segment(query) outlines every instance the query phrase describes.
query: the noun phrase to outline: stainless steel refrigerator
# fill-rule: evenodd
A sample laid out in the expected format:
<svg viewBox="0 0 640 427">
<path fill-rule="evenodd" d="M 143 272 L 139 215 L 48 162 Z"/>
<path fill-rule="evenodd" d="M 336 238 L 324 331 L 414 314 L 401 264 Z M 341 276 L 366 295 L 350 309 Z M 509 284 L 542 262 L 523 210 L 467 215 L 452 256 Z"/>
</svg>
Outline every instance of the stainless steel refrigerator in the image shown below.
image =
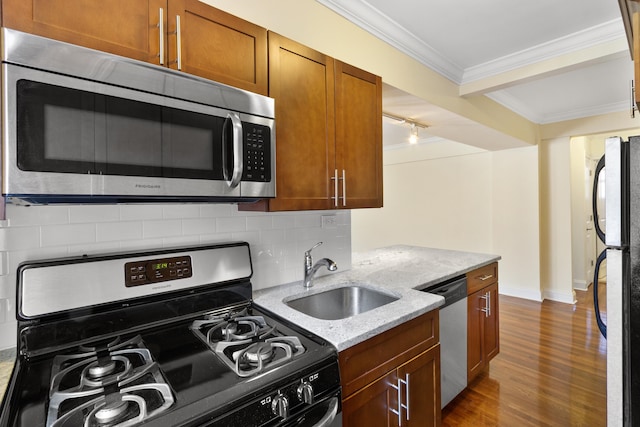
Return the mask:
<svg viewBox="0 0 640 427">
<path fill-rule="evenodd" d="M 601 169 L 604 169 L 606 228 L 605 233 L 596 224 L 596 232 L 606 246 L 605 251 L 599 256 L 594 273 L 593 289 L 595 310 L 599 328 L 607 340 L 607 427 L 640 426 L 640 137 L 631 137 L 627 142 L 617 136 L 605 140 L 605 154 L 598 164 L 594 182 L 594 223 L 599 224 L 596 206 L 596 193 Z M 606 323 L 600 318 L 598 295 L 598 279 L 599 267 L 606 258 Z"/>
</svg>

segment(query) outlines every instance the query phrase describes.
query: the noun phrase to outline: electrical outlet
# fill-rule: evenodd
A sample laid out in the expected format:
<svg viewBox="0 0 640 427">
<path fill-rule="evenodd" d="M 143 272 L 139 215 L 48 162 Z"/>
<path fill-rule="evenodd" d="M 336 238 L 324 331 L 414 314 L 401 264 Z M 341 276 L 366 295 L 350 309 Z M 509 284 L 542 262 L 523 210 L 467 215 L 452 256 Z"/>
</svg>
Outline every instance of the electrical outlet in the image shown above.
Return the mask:
<svg viewBox="0 0 640 427">
<path fill-rule="evenodd" d="M 336 215 L 322 215 L 322 228 L 336 228 L 337 226 L 337 219 Z"/>
</svg>

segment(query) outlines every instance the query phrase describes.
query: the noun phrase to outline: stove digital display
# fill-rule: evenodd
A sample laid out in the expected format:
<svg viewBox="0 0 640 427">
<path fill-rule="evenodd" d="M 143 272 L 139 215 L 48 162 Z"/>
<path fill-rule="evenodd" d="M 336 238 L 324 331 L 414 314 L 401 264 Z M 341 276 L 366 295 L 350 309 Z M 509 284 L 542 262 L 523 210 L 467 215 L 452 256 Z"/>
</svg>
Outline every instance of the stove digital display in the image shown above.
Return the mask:
<svg viewBox="0 0 640 427">
<path fill-rule="evenodd" d="M 138 286 L 173 280 L 177 280 L 190 277 L 192 276 L 192 265 L 190 256 L 175 257 L 135 262 L 130 262 L 125 264 L 125 286 L 128 287 Z"/>
</svg>

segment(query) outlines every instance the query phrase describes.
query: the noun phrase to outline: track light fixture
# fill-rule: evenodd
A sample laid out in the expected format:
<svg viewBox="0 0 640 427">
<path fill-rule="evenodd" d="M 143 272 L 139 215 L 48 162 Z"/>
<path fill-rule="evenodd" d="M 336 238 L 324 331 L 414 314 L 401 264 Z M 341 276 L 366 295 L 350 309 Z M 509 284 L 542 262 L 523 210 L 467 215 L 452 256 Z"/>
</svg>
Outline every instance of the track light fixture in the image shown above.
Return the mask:
<svg viewBox="0 0 640 427">
<path fill-rule="evenodd" d="M 408 124 L 410 127 L 410 132 L 408 140 L 410 144 L 416 144 L 418 141 L 419 133 L 418 128 L 423 128 L 425 129 L 429 127 L 428 125 L 409 119 L 387 113 L 383 112 L 382 115 L 388 118 L 399 122 L 402 124 Z"/>
</svg>

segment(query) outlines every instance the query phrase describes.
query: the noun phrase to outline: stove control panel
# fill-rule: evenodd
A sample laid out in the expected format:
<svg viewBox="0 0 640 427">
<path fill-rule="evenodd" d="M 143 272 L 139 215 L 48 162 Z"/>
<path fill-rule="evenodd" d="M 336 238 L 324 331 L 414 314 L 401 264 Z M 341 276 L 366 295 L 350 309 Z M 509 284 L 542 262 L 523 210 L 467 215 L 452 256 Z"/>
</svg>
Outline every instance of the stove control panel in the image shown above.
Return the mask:
<svg viewBox="0 0 640 427">
<path fill-rule="evenodd" d="M 249 402 L 238 405 L 238 409 L 229 412 L 207 425 L 211 427 L 220 427 L 252 425 L 280 425 L 286 422 L 290 425 L 311 425 L 309 421 L 304 423 L 300 420 L 305 418 L 314 407 L 320 406 L 331 397 L 340 395 L 340 382 L 338 362 L 336 361 L 319 368 L 304 369 L 297 374 L 287 380 L 278 381 L 271 386 L 272 390 L 260 396 Z"/>
<path fill-rule="evenodd" d="M 173 280 L 187 278 L 192 276 L 192 264 L 190 255 L 133 262 L 125 263 L 125 286 L 128 287 L 138 286 Z"/>
</svg>

